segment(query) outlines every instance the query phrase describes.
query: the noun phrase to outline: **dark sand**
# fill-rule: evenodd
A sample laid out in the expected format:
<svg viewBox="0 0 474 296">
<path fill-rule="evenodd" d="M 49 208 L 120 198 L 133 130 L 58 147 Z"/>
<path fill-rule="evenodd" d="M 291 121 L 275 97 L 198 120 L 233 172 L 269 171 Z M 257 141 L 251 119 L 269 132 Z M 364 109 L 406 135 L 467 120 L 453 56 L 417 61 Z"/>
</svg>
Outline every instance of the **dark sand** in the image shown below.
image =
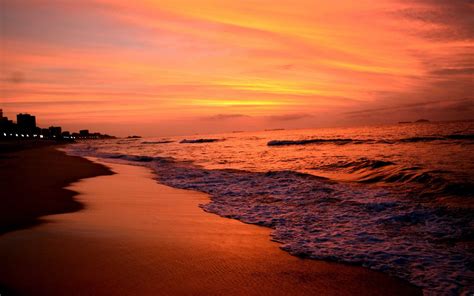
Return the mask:
<svg viewBox="0 0 474 296">
<path fill-rule="evenodd" d="M 103 166 L 94 163 L 84 158 L 69 156 L 55 149 L 60 146 L 48 141 L 32 143 L 27 141 L 19 142 L 13 142 L 0 143 L 0 225 L 0 236 L 8 231 L 28 227 L 40 223 L 39 217 L 46 215 L 77 211 L 83 208 L 82 204 L 73 199 L 76 192 L 62 188 L 79 179 L 111 174 L 110 170 Z"/>
<path fill-rule="evenodd" d="M 2 257 L 0 280 L 19 295 L 420 295 L 419 290 L 397 279 L 364 268 L 312 260 L 300 259 L 280 250 L 278 244 L 269 240 L 269 229 L 243 223 L 204 212 L 197 205 L 208 201 L 208 196 L 201 193 L 176 189 L 155 183 L 151 172 L 146 168 L 115 164 L 107 164 L 118 174 L 86 179 L 75 183 L 68 188 L 81 193 L 75 198 L 86 205 L 86 209 L 79 212 L 45 217 L 46 223 L 34 228 L 13 232 L 0 236 L 0 253 Z M 55 184 L 60 186 L 73 177 L 65 178 L 71 172 L 76 178 L 74 166 L 69 166 L 69 162 L 82 162 L 46 148 L 26 153 L 39 156 L 51 153 L 53 159 L 63 158 L 63 172 L 58 174 L 62 178 Z M 42 171 L 50 166 L 50 162 L 43 162 L 44 167 L 36 166 L 36 170 Z M 94 173 L 107 173 L 107 169 L 102 168 L 85 172 Z M 42 187 L 46 190 L 71 193 L 71 191 Z"/>
</svg>

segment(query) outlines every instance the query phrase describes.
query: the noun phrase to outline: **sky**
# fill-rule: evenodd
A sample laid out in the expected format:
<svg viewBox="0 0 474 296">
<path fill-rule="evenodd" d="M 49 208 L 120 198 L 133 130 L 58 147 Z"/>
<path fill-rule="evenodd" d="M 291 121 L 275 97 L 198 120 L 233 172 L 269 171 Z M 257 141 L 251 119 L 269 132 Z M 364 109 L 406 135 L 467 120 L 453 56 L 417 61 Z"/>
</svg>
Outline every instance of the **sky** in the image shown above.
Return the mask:
<svg viewBox="0 0 474 296">
<path fill-rule="evenodd" d="M 306 0 L 244 0 L 240 1 L 206 0 L 1 0 L 0 89 L 0 107 L 9 118 L 20 112 L 34 113 L 40 126 L 59 125 L 71 130 L 86 128 L 121 136 L 132 134 L 159 136 L 273 128 L 305 128 L 389 123 L 426 118 L 432 120 L 455 120 L 474 119 L 473 75 L 474 71 L 474 1 L 470 0 L 334 0 L 328 1 Z"/>
</svg>

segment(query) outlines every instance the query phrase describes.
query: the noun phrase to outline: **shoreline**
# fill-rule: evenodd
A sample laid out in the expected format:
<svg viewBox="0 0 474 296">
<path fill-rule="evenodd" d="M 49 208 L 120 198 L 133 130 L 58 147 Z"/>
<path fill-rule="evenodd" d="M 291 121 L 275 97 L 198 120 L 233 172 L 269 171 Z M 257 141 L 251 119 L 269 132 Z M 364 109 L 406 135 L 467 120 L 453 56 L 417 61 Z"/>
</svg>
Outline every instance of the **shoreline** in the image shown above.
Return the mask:
<svg viewBox="0 0 474 296">
<path fill-rule="evenodd" d="M 77 181 L 65 189 L 71 192 L 80 192 L 76 197 L 79 203 L 84 203 L 87 210 L 66 214 L 44 217 L 45 223 L 33 228 L 15 232 L 0 237 L 0 250 L 13 251 L 5 262 L 5 275 L 0 277 L 2 282 L 8 276 L 7 286 L 18 290 L 22 284 L 21 277 L 15 285 L 15 272 L 22 274 L 22 267 L 27 268 L 33 264 L 38 268 L 34 271 L 27 271 L 28 277 L 35 280 L 26 285 L 39 295 L 48 293 L 48 284 L 72 281 L 71 285 L 80 285 L 76 289 L 87 289 L 83 284 L 98 281 L 106 284 L 92 285 L 100 295 L 105 293 L 105 288 L 131 292 L 131 286 L 145 294 L 150 293 L 155 288 L 166 289 L 171 294 L 185 294 L 191 292 L 198 294 L 223 291 L 236 295 L 252 292 L 245 285 L 262 292 L 281 294 L 285 291 L 292 291 L 310 295 L 316 292 L 333 295 L 354 292 L 364 295 L 390 294 L 421 295 L 420 290 L 398 279 L 365 268 L 314 260 L 301 259 L 280 250 L 279 244 L 270 240 L 270 228 L 246 224 L 239 221 L 204 212 L 198 205 L 209 200 L 207 194 L 173 188 L 157 183 L 151 171 L 143 167 L 99 162 L 100 166 L 104 165 L 117 171 L 116 166 L 121 168 L 118 174 L 101 176 Z M 33 252 L 29 247 L 18 244 L 32 235 L 38 239 Z M 105 274 L 94 274 L 93 278 L 85 274 L 94 270 L 95 264 L 107 268 Z M 55 248 L 66 254 L 60 256 L 55 263 L 47 259 L 55 258 Z M 128 283 L 119 281 L 125 272 Z M 195 278 L 199 280 L 180 282 L 184 278 Z M 100 198 L 107 198 L 106 202 L 100 205 Z M 115 287 L 108 282 L 116 282 L 121 287 Z M 115 241 L 122 249 L 114 248 Z M 64 283 L 64 291 L 71 289 Z M 11 246 L 18 246 L 18 250 L 12 250 Z M 116 195 L 121 202 L 116 205 Z M 138 195 L 140 204 L 134 201 Z M 103 258 L 104 249 L 108 258 Z M 143 282 L 142 276 L 149 280 Z M 79 262 L 74 257 L 82 258 Z M 114 219 L 118 215 L 122 218 Z"/>
<path fill-rule="evenodd" d="M 6 233 L 16 230 L 32 227 L 43 223 L 42 216 L 78 211 L 84 208 L 83 204 L 74 199 L 78 192 L 63 188 L 81 179 L 113 174 L 108 168 L 81 157 L 71 156 L 56 149 L 63 145 L 50 142 L 40 143 L 2 143 L 0 151 L 0 172 L 2 176 L 0 180 L 0 188 L 2 188 L 2 197 L 0 211 L 0 238 Z"/>
</svg>

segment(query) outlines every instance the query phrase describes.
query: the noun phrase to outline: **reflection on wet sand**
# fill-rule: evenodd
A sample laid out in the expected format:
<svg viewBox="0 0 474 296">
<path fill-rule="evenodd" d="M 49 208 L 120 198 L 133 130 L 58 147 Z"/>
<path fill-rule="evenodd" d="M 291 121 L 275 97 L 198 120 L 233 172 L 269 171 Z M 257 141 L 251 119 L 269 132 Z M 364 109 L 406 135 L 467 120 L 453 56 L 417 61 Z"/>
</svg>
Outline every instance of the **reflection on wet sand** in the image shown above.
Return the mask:
<svg viewBox="0 0 474 296">
<path fill-rule="evenodd" d="M 207 195 L 195 192 L 175 189 L 158 184 L 152 178 L 152 174 L 147 168 L 107 163 L 117 175 L 104 176 L 83 180 L 72 185 L 70 189 L 80 192 L 78 199 L 86 204 L 86 209 L 77 213 L 47 216 L 48 223 L 31 229 L 14 232 L 4 235 L 0 240 L 0 252 L 2 256 L 2 266 L 0 273 L 2 283 L 21 294 L 32 295 L 259 295 L 330 295 L 341 294 L 385 295 L 418 294 L 418 290 L 400 281 L 379 273 L 357 267 L 296 258 L 280 250 L 277 243 L 269 241 L 269 229 L 243 223 L 203 212 L 197 205 L 207 201 Z"/>
</svg>

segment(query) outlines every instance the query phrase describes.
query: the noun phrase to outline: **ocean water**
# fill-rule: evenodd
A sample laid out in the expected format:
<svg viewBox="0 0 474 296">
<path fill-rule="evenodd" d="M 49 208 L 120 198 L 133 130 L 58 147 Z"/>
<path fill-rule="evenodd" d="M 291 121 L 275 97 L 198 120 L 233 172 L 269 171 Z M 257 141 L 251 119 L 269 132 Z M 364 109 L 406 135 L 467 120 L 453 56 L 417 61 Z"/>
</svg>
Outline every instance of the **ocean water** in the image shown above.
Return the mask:
<svg viewBox="0 0 474 296">
<path fill-rule="evenodd" d="M 210 194 L 212 202 L 201 206 L 206 211 L 245 222 L 273 228 L 272 239 L 282 243 L 281 248 L 298 256 L 356 264 L 384 272 L 405 279 L 422 288 L 426 295 L 473 295 L 474 288 L 474 121 L 461 122 L 419 123 L 349 128 L 262 131 L 161 138 L 123 139 L 83 142 L 69 146 L 68 153 L 84 156 L 94 156 L 115 161 L 147 166 L 155 169 L 158 182 L 178 188 L 197 190 Z"/>
</svg>

